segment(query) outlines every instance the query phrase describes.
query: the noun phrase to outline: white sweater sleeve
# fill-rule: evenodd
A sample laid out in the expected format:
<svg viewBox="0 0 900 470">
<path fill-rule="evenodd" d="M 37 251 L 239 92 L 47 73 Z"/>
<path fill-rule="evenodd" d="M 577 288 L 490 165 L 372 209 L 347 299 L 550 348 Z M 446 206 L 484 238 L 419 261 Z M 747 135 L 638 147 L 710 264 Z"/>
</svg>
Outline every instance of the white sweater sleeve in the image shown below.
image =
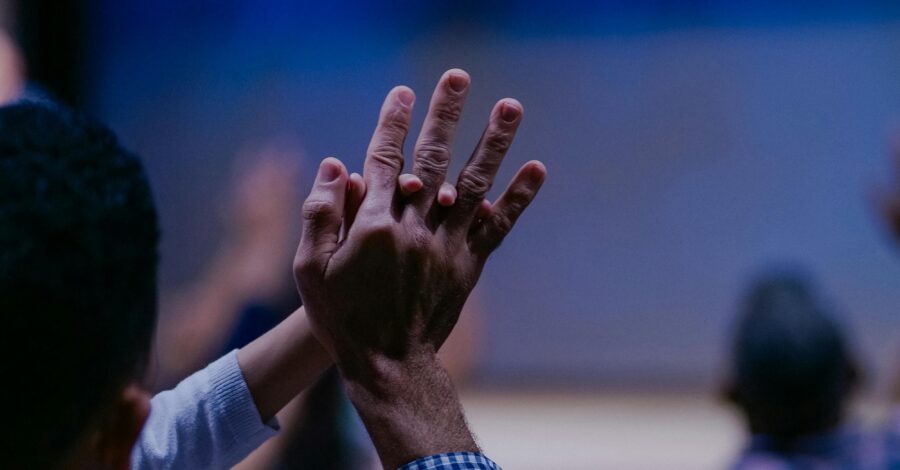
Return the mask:
<svg viewBox="0 0 900 470">
<path fill-rule="evenodd" d="M 279 430 L 277 420 L 263 423 L 238 365 L 235 350 L 184 380 L 174 389 L 160 393 L 151 400 L 151 413 L 132 453 L 131 462 L 133 469 L 227 469 L 238 463 Z"/>
</svg>

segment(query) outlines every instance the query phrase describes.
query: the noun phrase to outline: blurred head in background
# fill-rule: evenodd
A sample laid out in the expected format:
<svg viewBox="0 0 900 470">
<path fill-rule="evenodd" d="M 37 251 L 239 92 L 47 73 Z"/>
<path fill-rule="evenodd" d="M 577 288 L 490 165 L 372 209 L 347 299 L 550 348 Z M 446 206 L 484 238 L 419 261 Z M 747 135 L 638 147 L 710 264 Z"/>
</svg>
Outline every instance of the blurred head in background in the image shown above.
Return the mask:
<svg viewBox="0 0 900 470">
<path fill-rule="evenodd" d="M 727 388 L 728 397 L 743 413 L 750 431 L 753 435 L 763 435 L 786 445 L 799 438 L 829 431 L 840 424 L 845 407 L 859 379 L 858 368 L 849 348 L 847 334 L 825 306 L 807 279 L 799 275 L 772 275 L 761 279 L 753 285 L 742 304 L 732 344 L 731 382 Z"/>
</svg>

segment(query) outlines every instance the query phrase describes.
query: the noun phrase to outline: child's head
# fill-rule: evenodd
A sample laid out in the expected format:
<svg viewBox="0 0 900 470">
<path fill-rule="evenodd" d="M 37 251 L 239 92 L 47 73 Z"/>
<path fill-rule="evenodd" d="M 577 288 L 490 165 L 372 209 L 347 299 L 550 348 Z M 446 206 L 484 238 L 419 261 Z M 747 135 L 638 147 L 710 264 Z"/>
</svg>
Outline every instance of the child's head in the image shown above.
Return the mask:
<svg viewBox="0 0 900 470">
<path fill-rule="evenodd" d="M 64 110 L 36 104 L 23 104 L 0 108 L 0 342 L 3 346 L 4 434 L 0 448 L 0 468 L 47 468 L 61 466 L 119 466 L 124 463 L 149 410 L 148 396 L 135 385 L 148 358 L 156 318 L 157 218 L 147 179 L 138 158 L 121 147 L 109 129 Z"/>
</svg>

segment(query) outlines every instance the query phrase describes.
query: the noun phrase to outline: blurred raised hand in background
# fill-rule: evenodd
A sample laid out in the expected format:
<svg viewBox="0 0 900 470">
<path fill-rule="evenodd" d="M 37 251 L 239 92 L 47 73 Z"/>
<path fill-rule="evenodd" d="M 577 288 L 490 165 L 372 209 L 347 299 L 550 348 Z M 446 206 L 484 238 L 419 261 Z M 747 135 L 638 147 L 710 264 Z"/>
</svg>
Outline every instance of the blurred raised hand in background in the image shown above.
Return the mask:
<svg viewBox="0 0 900 470">
<path fill-rule="evenodd" d="M 195 280 L 174 292 L 163 294 L 157 345 L 158 385 L 165 386 L 173 383 L 197 369 L 226 346 L 239 324 L 241 312 L 256 305 L 265 305 L 276 310 L 271 323 L 259 328 L 263 332 L 300 305 L 291 285 L 290 254 L 295 243 L 302 153 L 295 145 L 268 143 L 253 151 L 244 151 L 235 161 L 231 194 L 221 210 L 226 232 L 221 245 L 204 270 Z"/>
</svg>

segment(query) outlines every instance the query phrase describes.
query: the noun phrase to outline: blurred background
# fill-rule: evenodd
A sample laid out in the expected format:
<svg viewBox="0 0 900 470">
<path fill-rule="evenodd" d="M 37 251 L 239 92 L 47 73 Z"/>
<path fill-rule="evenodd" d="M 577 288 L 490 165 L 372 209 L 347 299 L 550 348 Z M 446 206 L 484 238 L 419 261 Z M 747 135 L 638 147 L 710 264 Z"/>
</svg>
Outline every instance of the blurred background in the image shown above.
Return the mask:
<svg viewBox="0 0 900 470">
<path fill-rule="evenodd" d="M 320 158 L 337 156 L 358 172 L 384 94 L 395 84 L 409 84 L 419 95 L 415 133 L 434 85 L 444 70 L 457 66 L 471 73 L 472 87 L 455 144 L 457 170 L 477 140 L 493 102 L 508 95 L 523 102 L 527 115 L 498 181 L 507 181 L 522 162 L 541 158 L 551 175 L 541 194 L 485 270 L 457 353 L 466 385 L 463 395 L 473 426 L 489 454 L 508 468 L 712 469 L 724 467 L 743 443 L 741 423 L 717 395 L 727 371 L 730 328 L 747 281 L 770 266 L 801 266 L 815 276 L 852 333 L 868 379 L 860 398 L 863 420 L 876 421 L 899 370 L 900 263 L 879 222 L 871 196 L 889 172 L 888 145 L 900 118 L 900 5 L 889 1 L 737 2 L 723 0 L 553 1 L 404 1 L 10 0 L 0 1 L 0 20 L 22 60 L 0 60 L 15 87 L 32 96 L 52 97 L 100 117 L 145 159 L 163 221 L 161 338 L 177 338 L 181 316 L 220 293 L 239 283 L 246 299 L 290 297 L 290 262 L 300 204 Z M 223 312 L 223 318 L 194 320 L 192 332 L 232 328 L 242 320 Z M 240 280 L 222 280 L 223 272 L 240 267 Z M 207 349 L 214 350 L 227 342 L 219 331 Z"/>
</svg>

